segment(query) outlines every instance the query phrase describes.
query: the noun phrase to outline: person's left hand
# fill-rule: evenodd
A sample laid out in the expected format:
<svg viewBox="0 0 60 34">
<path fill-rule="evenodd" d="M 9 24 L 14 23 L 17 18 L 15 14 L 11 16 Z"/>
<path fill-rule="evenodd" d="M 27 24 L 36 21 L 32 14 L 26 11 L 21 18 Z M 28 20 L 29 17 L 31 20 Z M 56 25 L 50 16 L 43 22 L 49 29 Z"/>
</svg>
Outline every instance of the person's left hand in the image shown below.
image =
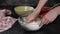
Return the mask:
<svg viewBox="0 0 60 34">
<path fill-rule="evenodd" d="M 57 11 L 52 10 L 50 11 L 43 16 L 41 20 L 41 24 L 48 24 L 54 21 L 58 15 Z"/>
</svg>

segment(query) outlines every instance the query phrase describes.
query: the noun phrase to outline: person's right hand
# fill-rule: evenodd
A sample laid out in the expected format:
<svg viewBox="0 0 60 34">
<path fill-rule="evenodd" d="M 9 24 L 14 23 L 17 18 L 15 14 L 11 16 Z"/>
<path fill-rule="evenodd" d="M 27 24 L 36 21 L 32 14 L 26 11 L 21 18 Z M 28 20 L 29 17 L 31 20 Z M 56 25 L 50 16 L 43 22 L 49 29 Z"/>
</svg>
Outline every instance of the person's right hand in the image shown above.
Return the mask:
<svg viewBox="0 0 60 34">
<path fill-rule="evenodd" d="M 28 23 L 36 20 L 37 18 L 38 17 L 33 14 L 35 13 L 33 13 L 27 16 L 25 21 Z"/>
<path fill-rule="evenodd" d="M 36 21 L 39 15 L 38 10 L 39 9 L 34 9 L 33 13 L 27 16 L 26 18 L 26 22 Z M 40 15 L 42 16 L 44 15 L 43 14 L 47 13 L 50 9 L 50 7 L 43 7 Z M 38 14 L 36 14 L 37 11 Z M 34 14 L 34 12 L 35 12 L 35 13 Z M 42 15 L 41 15 L 41 14 L 42 14 Z"/>
</svg>

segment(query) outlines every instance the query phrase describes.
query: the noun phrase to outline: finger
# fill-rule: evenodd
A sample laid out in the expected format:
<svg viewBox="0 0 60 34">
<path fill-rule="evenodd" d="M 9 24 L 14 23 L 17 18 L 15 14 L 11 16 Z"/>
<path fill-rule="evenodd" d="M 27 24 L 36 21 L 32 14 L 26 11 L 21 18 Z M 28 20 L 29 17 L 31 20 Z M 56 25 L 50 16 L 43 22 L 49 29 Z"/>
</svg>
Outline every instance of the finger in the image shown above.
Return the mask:
<svg viewBox="0 0 60 34">
<path fill-rule="evenodd" d="M 43 24 L 46 24 L 48 22 L 47 18 L 44 17 L 44 21 Z"/>
<path fill-rule="evenodd" d="M 25 21 L 26 22 L 28 23 L 32 21 L 31 20 L 30 18 L 26 18 Z"/>
<path fill-rule="evenodd" d="M 49 19 L 48 22 L 46 24 L 52 23 L 51 22 Z"/>
<path fill-rule="evenodd" d="M 41 24 L 39 25 L 49 23 L 48 19 L 44 17 L 43 17 L 41 21 Z"/>
<path fill-rule="evenodd" d="M 44 19 L 41 19 L 41 22 L 39 26 L 42 25 L 43 25 Z"/>
<path fill-rule="evenodd" d="M 45 22 L 46 26 L 50 21 L 46 18 L 46 24 Z"/>
<path fill-rule="evenodd" d="M 44 24 L 45 19 L 43 18 L 42 17 L 40 25 L 43 24 Z"/>
</svg>

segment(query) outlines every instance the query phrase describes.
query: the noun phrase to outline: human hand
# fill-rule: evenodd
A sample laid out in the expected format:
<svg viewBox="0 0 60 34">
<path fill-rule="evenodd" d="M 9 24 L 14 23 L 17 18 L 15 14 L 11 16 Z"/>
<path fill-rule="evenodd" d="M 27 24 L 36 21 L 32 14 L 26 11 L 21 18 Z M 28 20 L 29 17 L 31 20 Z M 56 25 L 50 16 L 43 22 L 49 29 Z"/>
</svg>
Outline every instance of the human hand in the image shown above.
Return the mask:
<svg viewBox="0 0 60 34">
<path fill-rule="evenodd" d="M 38 17 L 33 14 L 35 13 L 33 13 L 27 16 L 25 21 L 28 23 L 36 20 L 37 18 Z"/>
<path fill-rule="evenodd" d="M 33 13 L 28 16 L 27 15 L 26 21 L 29 22 L 36 20 L 39 14 L 40 10 L 38 9 L 34 9 Z M 44 14 L 48 12 L 51 8 L 49 7 L 43 7 L 40 15 L 42 16 L 44 16 Z M 38 13 L 38 14 L 37 15 L 37 13 Z M 41 15 L 41 14 L 42 14 L 43 15 Z"/>
<path fill-rule="evenodd" d="M 29 16 L 28 15 L 26 21 L 30 22 L 34 20 L 36 20 L 40 12 L 41 13 L 40 15 L 41 15 L 41 17 L 44 16 L 45 13 L 47 13 L 50 10 L 52 9 L 50 7 L 44 7 L 41 10 L 36 8 L 36 9 L 35 8 L 32 14 L 29 15 Z M 41 10 L 42 10 L 42 11 Z M 41 11 L 41 12 L 40 11 Z M 37 13 L 38 13 L 38 14 Z"/>
<path fill-rule="evenodd" d="M 58 14 L 58 12 L 53 10 L 50 11 L 43 16 L 41 20 L 41 24 L 48 24 L 52 22 L 57 18 Z"/>
</svg>

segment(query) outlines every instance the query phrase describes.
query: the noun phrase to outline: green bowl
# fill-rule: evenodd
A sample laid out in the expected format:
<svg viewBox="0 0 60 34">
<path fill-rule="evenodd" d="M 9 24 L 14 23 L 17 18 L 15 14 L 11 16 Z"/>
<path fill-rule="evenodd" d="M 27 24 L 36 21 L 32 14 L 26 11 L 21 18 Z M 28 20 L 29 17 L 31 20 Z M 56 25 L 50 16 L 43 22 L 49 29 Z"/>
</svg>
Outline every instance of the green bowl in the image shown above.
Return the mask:
<svg viewBox="0 0 60 34">
<path fill-rule="evenodd" d="M 22 16 L 26 16 L 32 13 L 34 9 L 33 7 L 29 6 L 18 6 L 14 8 L 17 15 Z"/>
</svg>

